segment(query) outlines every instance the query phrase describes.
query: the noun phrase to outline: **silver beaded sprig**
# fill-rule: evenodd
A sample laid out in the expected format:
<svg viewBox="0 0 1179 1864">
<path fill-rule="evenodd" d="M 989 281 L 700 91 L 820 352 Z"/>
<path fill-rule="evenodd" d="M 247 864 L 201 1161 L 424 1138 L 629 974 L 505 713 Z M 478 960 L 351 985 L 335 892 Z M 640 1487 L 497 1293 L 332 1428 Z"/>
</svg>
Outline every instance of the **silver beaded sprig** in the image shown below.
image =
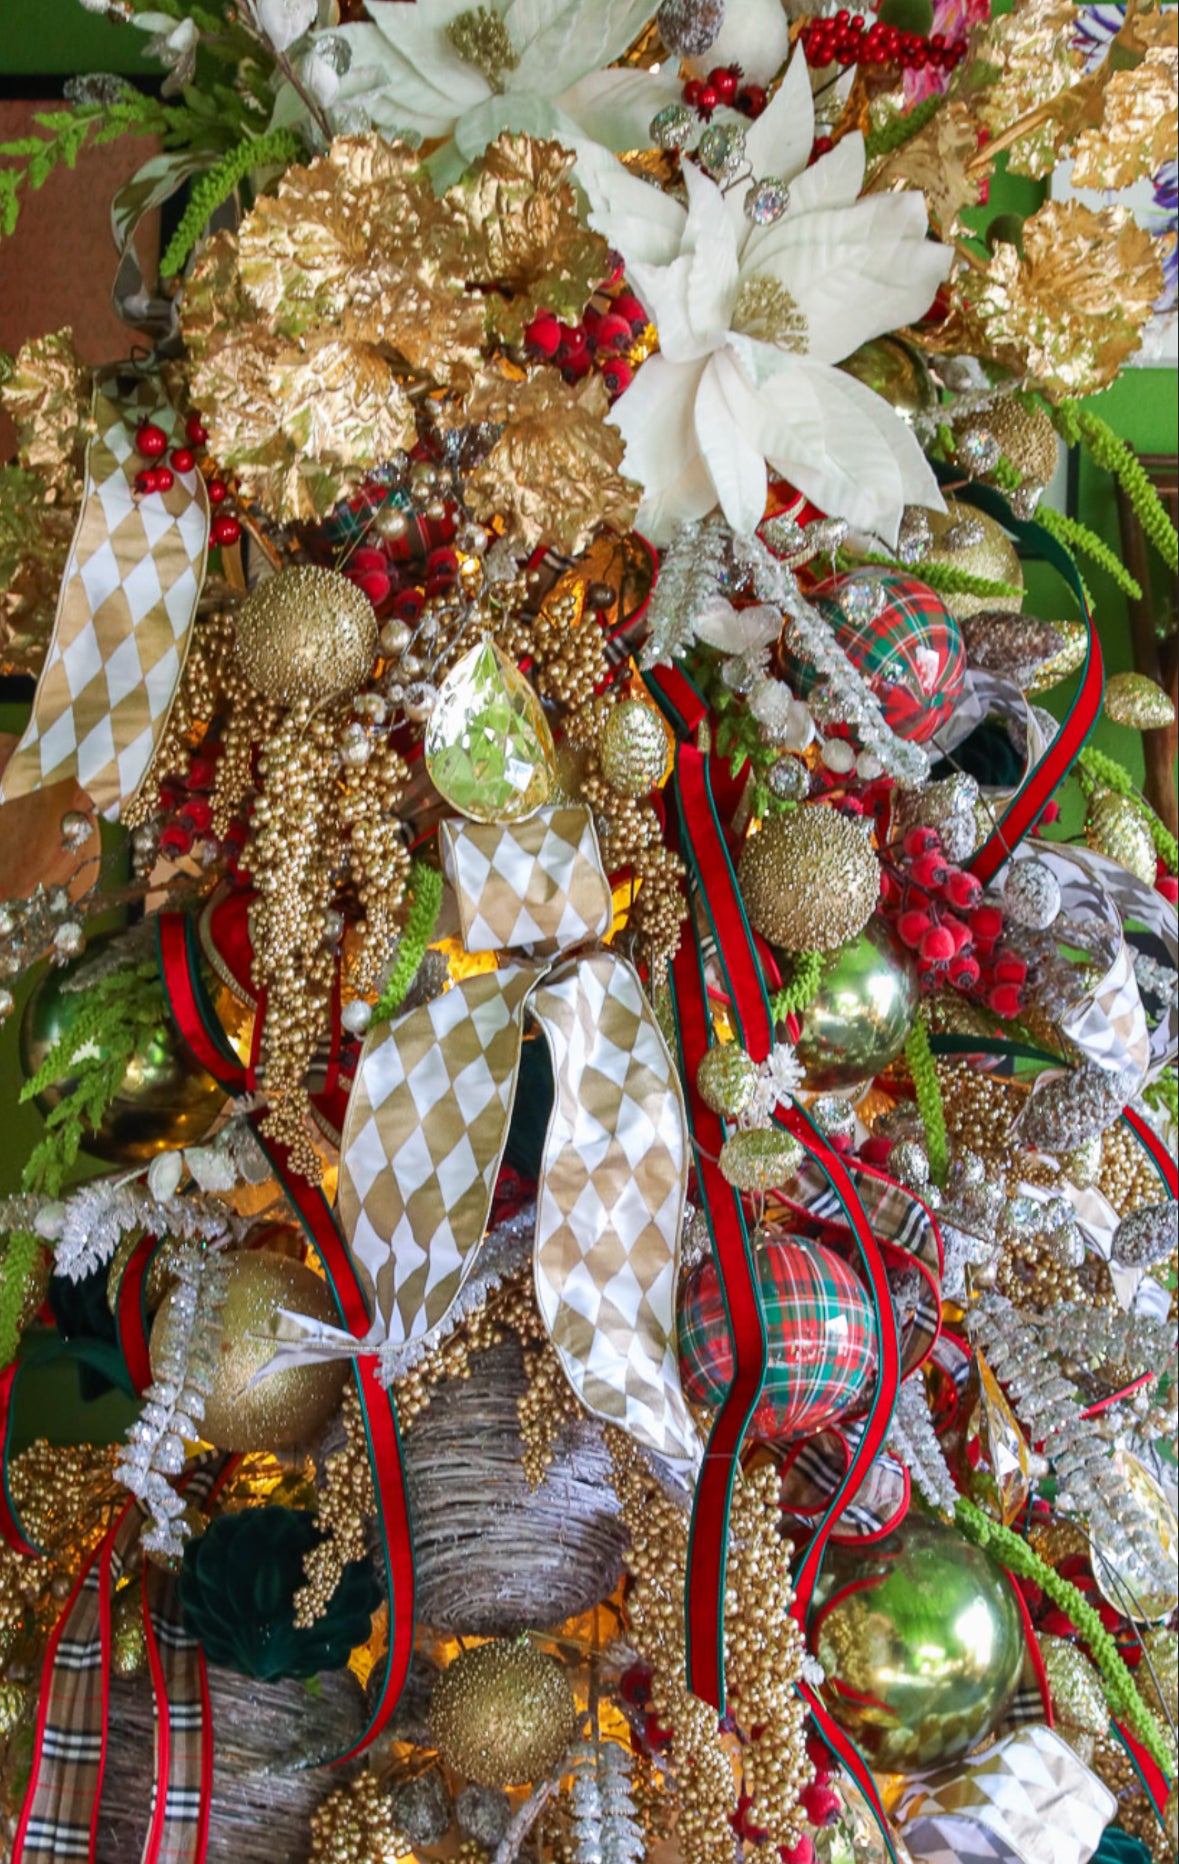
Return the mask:
<svg viewBox="0 0 1179 1864">
<path fill-rule="evenodd" d="M 576 1742 L 567 1755 L 573 1776 L 571 1790 L 573 1848 L 576 1864 L 635 1864 L 644 1856 L 644 1838 L 635 1810 L 631 1782 L 632 1762 L 629 1752 L 614 1742 L 586 1740 Z"/>
<path fill-rule="evenodd" d="M 910 1377 L 901 1383 L 886 1446 L 909 1472 L 912 1480 L 923 1496 L 931 1505 L 952 1517 L 958 1498 L 958 1493 L 930 1417 L 922 1380 Z"/>
<path fill-rule="evenodd" d="M 703 521 L 680 525 L 664 552 L 660 572 L 648 614 L 648 637 L 640 661 L 646 669 L 668 663 L 688 650 L 694 639 L 694 622 L 725 582 L 725 563 L 729 534 L 723 519 L 715 515 Z"/>
<path fill-rule="evenodd" d="M 220 1313 L 228 1291 L 228 1273 L 220 1250 L 192 1244 L 177 1251 L 170 1264 L 176 1282 L 157 1332 L 153 1330 L 153 1377 L 140 1415 L 131 1426 L 114 1475 L 142 1503 L 150 1518 L 141 1540 L 144 1549 L 174 1560 L 182 1556 L 189 1529 L 184 1517 L 185 1502 L 172 1483 L 183 1470 L 186 1458 L 185 1441 L 199 1438 L 206 1398 L 212 1389 L 221 1332 Z"/>
<path fill-rule="evenodd" d="M 99 1180 L 85 1184 L 58 1201 L 25 1197 L 0 1202 L 0 1233 L 14 1227 L 30 1227 L 54 1248 L 54 1272 L 78 1282 L 112 1258 L 124 1236 L 136 1230 L 185 1242 L 211 1242 L 228 1236 L 235 1240 L 243 1236 L 253 1220 L 236 1217 L 218 1200 L 194 1194 L 158 1200 L 141 1184 Z"/>
</svg>

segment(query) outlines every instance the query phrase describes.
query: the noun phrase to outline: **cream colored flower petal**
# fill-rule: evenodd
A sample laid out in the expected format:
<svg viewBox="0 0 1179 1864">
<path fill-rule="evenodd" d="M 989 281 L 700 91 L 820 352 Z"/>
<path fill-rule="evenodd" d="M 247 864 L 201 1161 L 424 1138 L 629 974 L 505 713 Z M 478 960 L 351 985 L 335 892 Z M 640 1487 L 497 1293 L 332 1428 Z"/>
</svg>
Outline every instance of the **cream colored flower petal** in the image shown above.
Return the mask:
<svg viewBox="0 0 1179 1864">
<path fill-rule="evenodd" d="M 621 152 L 650 145 L 650 121 L 664 107 L 681 99 L 682 86 L 676 77 L 624 69 L 611 69 L 588 74 L 556 98 L 561 111 L 576 122 L 582 135 L 609 150 Z"/>
<path fill-rule="evenodd" d="M 520 62 L 504 81 L 514 90 L 534 89 L 553 98 L 589 73 L 603 69 L 624 52 L 650 18 L 654 6 L 648 0 L 562 0 L 510 0 L 506 6 L 498 6 Z"/>
<path fill-rule="evenodd" d="M 537 93 L 508 92 L 488 96 L 460 116 L 453 129 L 455 145 L 466 164 L 477 159 L 498 136 L 505 132 L 520 133 L 544 140 L 555 139 L 572 146 L 574 127 L 555 104 Z M 438 177 L 431 158 L 431 170 L 438 186 Z"/>
<path fill-rule="evenodd" d="M 700 363 L 674 364 L 660 353 L 649 358 L 610 414 L 627 443 L 622 470 L 642 486 L 644 494 L 636 520 L 637 528 L 655 545 L 667 544 L 677 525 L 700 518 L 713 509 L 717 498 L 697 444 L 694 422 L 695 399 L 704 366 Z"/>
<path fill-rule="evenodd" d="M 739 64 L 747 81 L 763 85 L 776 74 L 789 53 L 789 22 L 780 0 L 730 0 L 719 35 L 702 59 L 688 61 L 694 74 L 703 75 L 715 67 Z"/>
<path fill-rule="evenodd" d="M 628 267 L 628 280 L 658 331 L 662 355 L 672 364 L 695 362 L 710 354 L 724 338 L 725 328 L 698 331 L 691 319 L 690 310 L 693 270 L 699 266 L 699 256 L 685 253 L 666 266 L 653 266 L 632 262 Z"/>
<path fill-rule="evenodd" d="M 692 256 L 687 292 L 687 309 L 690 324 L 701 340 L 718 338 L 729 329 L 738 288 L 739 271 L 736 237 L 726 209 L 726 199 L 719 187 L 692 163 L 685 163 L 683 171 L 689 206 L 688 218 L 683 231 L 683 252 Z"/>
<path fill-rule="evenodd" d="M 869 197 L 847 207 L 804 213 L 791 210 L 755 244 L 748 242 L 742 257 L 742 280 L 765 273 L 784 286 L 807 319 L 806 353 L 823 362 L 838 362 L 869 339 L 919 319 L 928 310 L 953 258 L 949 249 L 925 238 L 927 221 L 924 197 L 914 191 Z"/>
<path fill-rule="evenodd" d="M 683 206 L 659 188 L 630 173 L 614 156 L 599 146 L 589 145 L 579 153 L 577 180 L 590 200 L 589 225 L 604 236 L 629 264 L 639 262 L 654 265 L 668 265 L 680 252 L 687 216 Z"/>
<path fill-rule="evenodd" d="M 814 141 L 814 111 L 809 70 L 800 47 L 793 58 L 780 88 L 762 115 L 747 128 L 746 152 L 755 179 L 774 175 L 789 180 L 806 168 Z"/>
<path fill-rule="evenodd" d="M 751 389 L 735 355 L 722 350 L 708 362 L 703 372 L 695 402 L 695 437 L 726 519 L 737 534 L 750 535 L 764 516 L 767 491 L 766 456 L 754 437 L 755 428 L 746 418 Z"/>
<path fill-rule="evenodd" d="M 425 137 L 449 136 L 458 117 L 491 93 L 486 76 L 457 56 L 446 37 L 445 25 L 465 8 L 466 0 L 427 0 L 427 4 L 406 4 L 404 0 L 372 0 L 370 24 L 350 24 L 337 30 L 351 47 L 354 65 L 379 68 L 389 100 L 389 119 Z"/>
</svg>

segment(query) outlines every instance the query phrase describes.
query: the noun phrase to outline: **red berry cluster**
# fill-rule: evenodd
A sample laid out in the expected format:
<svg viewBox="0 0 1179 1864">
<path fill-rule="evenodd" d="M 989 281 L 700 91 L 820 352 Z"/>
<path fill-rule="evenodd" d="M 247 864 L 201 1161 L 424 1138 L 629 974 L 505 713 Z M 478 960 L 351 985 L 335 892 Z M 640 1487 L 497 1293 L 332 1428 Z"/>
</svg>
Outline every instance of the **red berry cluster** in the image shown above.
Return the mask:
<svg viewBox="0 0 1179 1864">
<path fill-rule="evenodd" d="M 949 862 L 936 831 L 918 826 L 906 832 L 902 844 L 904 865 L 884 864 L 881 909 L 892 921 L 902 942 L 915 953 L 922 982 L 933 984 L 945 980 L 961 990 L 981 996 L 991 1010 L 1004 1021 L 1015 1017 L 1023 1006 L 1028 964 L 1002 945 L 1004 922 L 999 908 L 983 901 L 981 884 L 975 876 Z"/>
<path fill-rule="evenodd" d="M 534 355 L 558 367 L 566 381 L 575 382 L 597 369 L 613 401 L 629 386 L 634 376 L 627 354 L 650 320 L 634 294 L 624 291 L 606 301 L 601 308 L 591 303 L 578 324 L 562 323 L 552 312 L 542 311 L 535 316 L 525 331 L 525 344 Z"/>
<path fill-rule="evenodd" d="M 378 540 L 357 547 L 343 566 L 345 576 L 364 592 L 382 617 L 395 616 L 412 626 L 420 617 L 425 599 L 445 594 L 458 581 L 459 557 L 454 549 L 444 545 L 430 549 L 423 564 L 405 565 L 394 560 L 395 544 L 384 545 Z"/>
<path fill-rule="evenodd" d="M 692 79 L 685 83 L 682 94 L 684 103 L 697 111 L 704 120 L 708 120 L 719 106 L 731 107 L 751 118 L 756 118 L 765 110 L 768 99 L 764 86 L 742 85 L 741 66 L 715 67 L 705 79 Z"/>
<path fill-rule="evenodd" d="M 865 65 L 916 70 L 932 67 L 950 72 L 967 54 L 966 40 L 947 41 L 943 34 L 924 35 L 898 29 L 878 19 L 868 26 L 862 13 L 853 15 L 841 8 L 835 15 L 816 18 L 802 31 L 802 43 L 808 64 L 813 67 Z"/>
<path fill-rule="evenodd" d="M 208 434 L 198 414 L 188 416 L 185 429 L 187 445 L 172 448 L 167 464 L 163 458 L 169 447 L 166 432 L 157 422 L 142 422 L 136 432 L 136 450 L 143 459 L 153 462 L 138 472 L 135 479 L 135 489 L 141 496 L 168 492 L 175 483 L 175 473 L 186 474 L 196 470 L 198 452 L 207 442 Z M 206 491 L 209 502 L 215 512 L 210 529 L 210 541 L 217 546 L 231 545 L 239 540 L 242 528 L 235 517 L 217 510 L 228 498 L 228 488 L 223 480 L 214 475 L 207 480 Z"/>
<path fill-rule="evenodd" d="M 191 754 L 184 777 L 174 776 L 159 787 L 158 798 L 160 809 L 169 817 L 159 836 L 158 846 L 161 854 L 176 860 L 190 853 L 197 842 L 211 839 L 212 809 L 210 794 L 214 785 L 222 745 L 214 739 L 207 739 Z M 239 877 L 238 863 L 248 838 L 248 827 L 244 818 L 235 818 L 215 845 L 231 876 Z"/>
</svg>

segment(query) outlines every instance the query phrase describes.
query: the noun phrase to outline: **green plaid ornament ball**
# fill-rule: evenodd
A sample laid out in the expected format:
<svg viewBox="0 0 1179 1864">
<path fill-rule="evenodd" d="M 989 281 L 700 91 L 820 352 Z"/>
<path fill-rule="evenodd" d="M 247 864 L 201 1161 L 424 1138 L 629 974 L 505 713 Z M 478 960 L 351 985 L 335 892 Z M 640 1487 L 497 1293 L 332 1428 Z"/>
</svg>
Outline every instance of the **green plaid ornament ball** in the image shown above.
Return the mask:
<svg viewBox="0 0 1179 1864">
<path fill-rule="evenodd" d="M 750 1427 L 751 1437 L 776 1442 L 812 1434 L 861 1408 L 867 1401 L 876 1363 L 874 1317 L 866 1289 L 841 1257 L 823 1245 L 786 1238 L 763 1238 L 756 1247 L 755 1262 L 769 1345 L 767 1379 Z M 678 1321 L 678 1347 L 682 1387 L 689 1402 L 712 1408 L 723 1401 L 733 1374 L 733 1354 L 725 1304 L 715 1264 L 706 1259 L 681 1287 Z"/>
<path fill-rule="evenodd" d="M 926 743 L 949 717 L 963 692 L 967 664 L 959 625 L 938 594 L 915 577 L 867 569 L 830 579 L 816 590 L 811 599 L 832 628 L 836 641 L 872 689 L 892 730 L 911 742 Z M 817 679 L 815 668 L 791 662 L 788 674 L 805 697 Z"/>
</svg>

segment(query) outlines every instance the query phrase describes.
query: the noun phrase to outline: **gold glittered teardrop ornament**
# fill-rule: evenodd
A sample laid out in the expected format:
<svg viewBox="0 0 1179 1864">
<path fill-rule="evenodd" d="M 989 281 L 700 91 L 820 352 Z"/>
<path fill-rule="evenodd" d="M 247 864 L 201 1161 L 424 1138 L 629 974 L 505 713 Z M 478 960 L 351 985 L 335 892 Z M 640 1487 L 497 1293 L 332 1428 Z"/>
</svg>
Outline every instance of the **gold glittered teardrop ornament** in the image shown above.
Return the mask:
<svg viewBox="0 0 1179 1864">
<path fill-rule="evenodd" d="M 656 709 L 641 699 L 626 699 L 612 708 L 605 723 L 599 748 L 602 772 L 612 789 L 621 795 L 631 797 L 646 796 L 660 781 L 668 764 L 669 742 L 666 728 Z"/>
<path fill-rule="evenodd" d="M 1063 639 L 1063 645 L 1052 657 L 1041 664 L 1025 689 L 1029 697 L 1033 696 L 1058 684 L 1080 669 L 1084 663 L 1089 644 L 1089 630 L 1084 622 L 1074 619 L 1056 619 L 1050 625 Z"/>
<path fill-rule="evenodd" d="M 378 646 L 378 624 L 370 599 L 340 572 L 305 563 L 287 567 L 259 583 L 233 615 L 235 656 L 239 670 L 260 695 L 286 707 L 303 698 L 318 703 L 345 696 L 363 685 L 371 670 Z"/>
<path fill-rule="evenodd" d="M 1020 592 L 1019 598 L 1003 597 L 1003 602 L 1014 608 L 1022 607 L 1023 573 L 1015 548 L 1000 524 L 972 506 L 948 498 L 946 513 L 929 512 L 933 543 L 923 560 L 923 566 L 939 565 L 1014 587 Z M 957 619 L 996 607 L 999 598 L 993 595 L 975 595 L 940 591 L 941 598 L 948 611 Z"/>
<path fill-rule="evenodd" d="M 802 1162 L 802 1147 L 789 1133 L 778 1127 L 745 1129 L 734 1134 L 724 1143 L 719 1156 L 719 1168 L 726 1181 L 737 1190 L 753 1193 L 764 1193 L 783 1185 L 793 1178 Z"/>
<path fill-rule="evenodd" d="M 1175 707 L 1167 693 L 1154 681 L 1144 674 L 1135 672 L 1120 672 L 1110 676 L 1106 681 L 1103 704 L 1106 716 L 1114 722 L 1138 730 L 1164 729 L 1175 721 Z"/>
<path fill-rule="evenodd" d="M 479 642 L 454 666 L 441 685 L 425 734 L 424 753 L 427 772 L 442 797 L 462 814 L 482 823 L 510 823 L 531 816 L 549 800 L 557 784 L 557 759 L 552 735 L 536 692 L 512 660 L 490 639 Z"/>
<path fill-rule="evenodd" d="M 462 1650 L 451 1662 L 436 1681 L 429 1712 L 430 1734 L 444 1762 L 469 1781 L 488 1787 L 518 1786 L 547 1779 L 560 1762 L 576 1730 L 578 1714 L 575 1698 L 563 1666 L 522 1637 L 516 1641 L 496 1640 Z"/>
<path fill-rule="evenodd" d="M 1097 793 L 1090 802 L 1085 824 L 1085 835 L 1089 846 L 1121 865 L 1146 885 L 1153 886 L 1158 871 L 1154 844 L 1147 821 L 1141 809 L 1132 798 L 1106 789 Z"/>
<path fill-rule="evenodd" d="M 855 821 L 824 805 L 811 805 L 765 821 L 760 831 L 747 840 L 739 860 L 738 877 L 740 891 L 753 928 L 770 943 L 791 952 L 835 950 L 860 934 L 877 905 L 880 887 L 880 869 L 876 854 Z"/>
<path fill-rule="evenodd" d="M 1108 1733 L 1110 1716 L 1099 1674 L 1078 1646 L 1063 1638 L 1042 1634 L 1038 1639 L 1053 1708 L 1058 1718 L 1065 1726 L 1098 1736 Z"/>
</svg>

